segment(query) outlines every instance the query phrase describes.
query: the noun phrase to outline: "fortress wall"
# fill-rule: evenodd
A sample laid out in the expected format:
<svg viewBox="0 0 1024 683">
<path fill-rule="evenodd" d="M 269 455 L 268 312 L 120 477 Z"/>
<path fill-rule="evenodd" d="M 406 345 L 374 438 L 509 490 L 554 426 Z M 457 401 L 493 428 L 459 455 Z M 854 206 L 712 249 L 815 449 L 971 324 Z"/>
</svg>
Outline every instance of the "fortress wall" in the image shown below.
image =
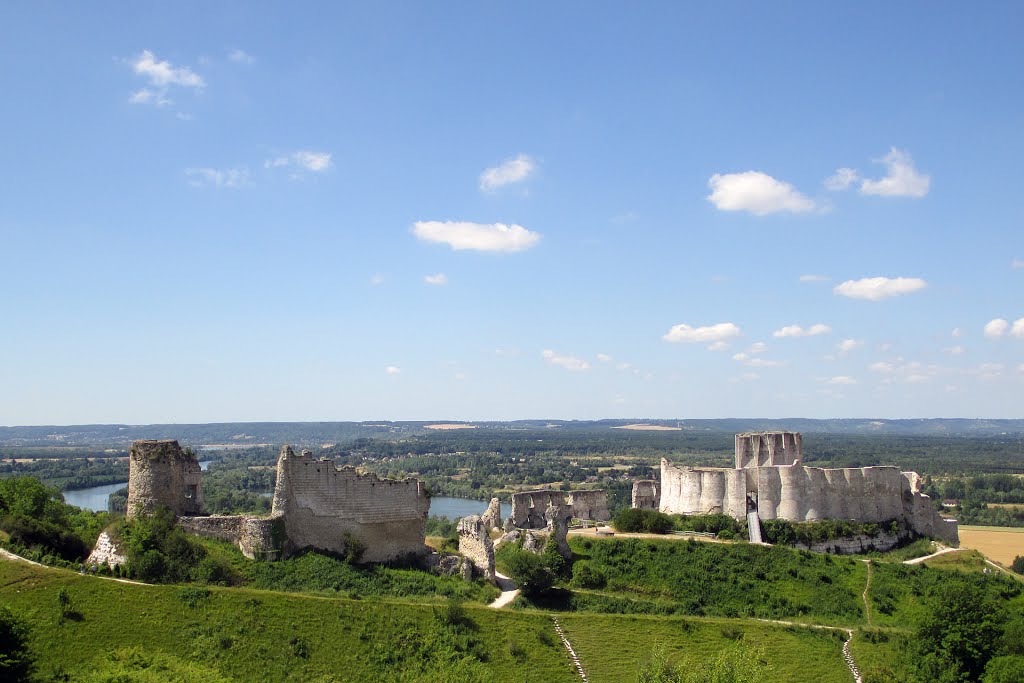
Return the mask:
<svg viewBox="0 0 1024 683">
<path fill-rule="evenodd" d="M 744 519 L 747 511 L 746 484 L 746 473 L 742 470 L 726 470 L 724 513 L 732 516 L 738 519 Z"/>
<path fill-rule="evenodd" d="M 336 552 L 345 552 L 349 537 L 366 547 L 361 560 L 368 562 L 381 562 L 427 552 L 424 542 L 425 524 L 430 502 L 422 483 L 414 479 L 399 480 L 381 479 L 373 474 L 360 474 L 352 467 L 338 468 L 329 460 L 317 460 L 306 452 L 296 457 L 291 451 L 283 454 L 278 463 L 278 482 L 275 490 L 274 513 L 284 515 L 288 542 L 296 548 L 311 547 Z"/>
<path fill-rule="evenodd" d="M 547 527 L 546 510 L 550 506 L 570 508 L 572 517 L 598 521 L 607 521 L 611 519 L 605 490 L 578 490 L 570 491 L 548 490 L 538 490 L 513 494 L 511 515 L 513 526 L 518 528 L 541 529 Z"/>
<path fill-rule="evenodd" d="M 804 501 L 806 490 L 805 472 L 803 467 L 778 467 L 780 486 L 780 496 L 776 516 L 783 519 L 798 520 L 804 520 Z"/>
<path fill-rule="evenodd" d="M 661 491 L 659 511 L 669 514 L 701 514 L 724 513 L 742 519 L 746 513 L 746 472 L 739 470 L 711 468 L 680 468 L 663 459 L 661 474 Z"/>
<path fill-rule="evenodd" d="M 782 486 L 778 467 L 761 467 L 756 469 L 757 495 L 757 508 L 759 516 L 762 520 L 774 519 L 779 517 L 779 508 L 781 501 L 781 492 Z"/>
<path fill-rule="evenodd" d="M 808 468 L 803 468 L 805 477 L 806 491 L 804 501 L 803 518 L 807 521 L 817 521 L 827 517 L 826 499 L 834 495 L 830 490 L 828 481 L 825 475 L 825 470 L 818 468 Z"/>
<path fill-rule="evenodd" d="M 201 469 L 196 458 L 185 454 L 176 440 L 139 440 L 133 442 L 130 451 L 128 494 L 126 515 L 130 518 L 140 514 L 150 514 L 160 507 L 166 507 L 177 515 L 194 515 L 202 512 Z"/>
<path fill-rule="evenodd" d="M 723 513 L 725 506 L 725 484 L 726 474 L 724 470 L 701 470 L 700 475 L 700 481 L 699 510 L 705 513 Z"/>
<path fill-rule="evenodd" d="M 735 435 L 735 463 L 737 469 L 752 467 L 787 465 L 802 461 L 802 435 L 794 432 L 750 432 Z"/>
<path fill-rule="evenodd" d="M 653 480 L 642 480 L 634 482 L 631 497 L 631 507 L 641 509 L 651 509 L 658 510 L 660 507 L 661 497 L 659 483 Z"/>
</svg>

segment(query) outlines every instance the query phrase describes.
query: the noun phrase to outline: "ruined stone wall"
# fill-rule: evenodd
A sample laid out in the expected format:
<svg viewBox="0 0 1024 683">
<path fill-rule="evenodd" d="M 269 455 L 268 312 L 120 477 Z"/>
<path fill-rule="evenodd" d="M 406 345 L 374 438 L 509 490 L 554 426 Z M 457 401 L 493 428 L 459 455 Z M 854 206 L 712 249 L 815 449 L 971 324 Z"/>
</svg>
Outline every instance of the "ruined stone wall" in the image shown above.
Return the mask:
<svg viewBox="0 0 1024 683">
<path fill-rule="evenodd" d="M 500 499 L 496 498 L 492 498 L 485 512 L 481 516 L 481 520 L 488 530 L 502 526 L 501 515 Z"/>
<path fill-rule="evenodd" d="M 738 470 L 748 467 L 790 465 L 802 461 L 802 434 L 793 432 L 750 432 L 735 435 L 735 465 Z"/>
<path fill-rule="evenodd" d="M 347 539 L 353 539 L 365 548 L 361 558 L 364 562 L 383 562 L 429 552 L 424 542 L 426 521 L 430 500 L 422 483 L 414 479 L 395 480 L 378 478 L 375 474 L 361 474 L 351 467 L 337 468 L 332 461 L 315 459 L 308 451 L 297 456 L 286 446 L 279 459 L 273 509 L 273 514 L 283 516 L 288 545 L 295 548 L 311 547 L 340 553 L 346 551 Z"/>
<path fill-rule="evenodd" d="M 130 451 L 128 494 L 126 516 L 130 518 L 140 514 L 150 514 L 160 507 L 166 507 L 177 515 L 195 515 L 201 513 L 203 504 L 200 466 L 196 458 L 185 454 L 175 440 L 140 440 L 133 442 Z"/>
<path fill-rule="evenodd" d="M 518 528 L 541 529 L 547 527 L 546 512 L 550 505 L 569 507 L 572 517 L 598 521 L 607 521 L 611 518 L 608 507 L 606 491 L 600 490 L 580 490 L 574 491 L 539 490 L 513 494 L 511 518 L 513 526 Z"/>
<path fill-rule="evenodd" d="M 845 519 L 874 523 L 901 520 L 914 532 L 952 544 L 958 544 L 957 525 L 942 518 L 935 510 L 930 499 L 922 493 L 916 473 L 901 473 L 898 468 L 888 466 L 835 469 L 811 468 L 799 464 L 780 466 L 749 466 L 745 469 L 724 469 L 677 467 L 663 459 L 662 466 L 660 511 L 672 514 L 699 514 L 724 513 L 741 520 L 746 516 L 748 497 L 756 502 L 756 509 L 761 520 L 780 519 L 799 522 L 827 519 Z"/>
<path fill-rule="evenodd" d="M 746 514 L 746 473 L 742 470 L 707 468 L 677 467 L 662 458 L 661 471 L 661 482 L 660 511 L 669 514 L 708 514 L 723 513 L 742 519 Z"/>
<path fill-rule="evenodd" d="M 489 535 L 489 529 L 480 516 L 473 515 L 468 517 L 461 518 L 458 523 L 459 552 L 471 562 L 477 574 L 492 582 L 496 580 L 494 552 L 494 545 Z"/>
<path fill-rule="evenodd" d="M 286 541 L 284 523 L 280 516 L 269 515 L 264 517 L 235 515 L 216 515 L 199 517 L 178 517 L 178 523 L 184 530 L 197 535 L 228 541 L 239 547 L 243 554 L 250 559 L 273 560 L 282 558 L 285 553 Z"/>
<path fill-rule="evenodd" d="M 634 482 L 631 497 L 631 507 L 639 509 L 648 509 L 659 510 L 661 497 L 658 482 L 654 480 L 642 480 Z"/>
</svg>

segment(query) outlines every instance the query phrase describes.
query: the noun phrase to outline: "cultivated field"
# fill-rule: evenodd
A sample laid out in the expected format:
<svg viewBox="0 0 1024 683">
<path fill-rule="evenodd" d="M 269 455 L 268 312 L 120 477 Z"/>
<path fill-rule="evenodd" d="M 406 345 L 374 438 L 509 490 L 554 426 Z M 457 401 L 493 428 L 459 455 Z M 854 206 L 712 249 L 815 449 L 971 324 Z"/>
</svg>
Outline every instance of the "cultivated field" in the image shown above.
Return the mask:
<svg viewBox="0 0 1024 683">
<path fill-rule="evenodd" d="M 992 560 L 1006 566 L 1010 565 L 1016 556 L 1024 556 L 1024 528 L 993 527 L 983 526 L 961 526 L 959 530 L 961 547 L 979 550 Z"/>
</svg>

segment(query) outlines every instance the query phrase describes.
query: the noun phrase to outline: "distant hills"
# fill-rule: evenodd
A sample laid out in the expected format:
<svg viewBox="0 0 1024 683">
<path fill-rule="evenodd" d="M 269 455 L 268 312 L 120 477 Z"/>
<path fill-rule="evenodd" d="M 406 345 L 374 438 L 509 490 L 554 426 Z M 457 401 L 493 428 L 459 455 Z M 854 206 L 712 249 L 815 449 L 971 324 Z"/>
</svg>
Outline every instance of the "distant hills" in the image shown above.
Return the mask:
<svg viewBox="0 0 1024 683">
<path fill-rule="evenodd" d="M 122 448 L 137 439 L 175 438 L 191 444 L 212 444 L 240 447 L 263 444 L 338 444 L 366 438 L 381 439 L 398 439 L 440 432 L 429 428 L 433 425 L 468 425 L 476 428 L 473 432 L 532 431 L 577 432 L 591 436 L 617 427 L 646 425 L 677 428 L 659 432 L 662 438 L 696 432 L 735 432 L 776 430 L 797 431 L 805 434 L 952 437 L 986 438 L 1024 435 L 1024 419 L 974 419 L 952 418 L 917 419 L 825 419 L 786 418 L 782 419 L 748 418 L 653 420 L 635 418 L 591 421 L 539 420 L 456 422 L 449 420 L 425 421 L 308 422 L 260 422 L 193 424 L 29 426 L 0 427 L 0 446 L 67 447 L 99 447 Z"/>
</svg>

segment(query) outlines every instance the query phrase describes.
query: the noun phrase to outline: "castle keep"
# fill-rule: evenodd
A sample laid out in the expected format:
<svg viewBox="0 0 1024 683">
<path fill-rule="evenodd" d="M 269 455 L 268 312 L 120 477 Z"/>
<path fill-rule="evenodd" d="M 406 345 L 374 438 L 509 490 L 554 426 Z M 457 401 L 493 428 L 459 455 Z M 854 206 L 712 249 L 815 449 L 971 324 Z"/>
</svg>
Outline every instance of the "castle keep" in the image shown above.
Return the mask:
<svg viewBox="0 0 1024 683">
<path fill-rule="evenodd" d="M 958 541 L 957 522 L 944 520 L 935 510 L 929 497 L 922 492 L 920 476 L 913 472 L 903 472 L 891 466 L 833 469 L 809 467 L 802 464 L 801 434 L 784 432 L 740 433 L 735 438 L 735 469 L 678 467 L 662 458 L 660 487 L 656 482 L 637 482 L 634 486 L 634 507 L 656 507 L 662 512 L 676 514 L 724 513 L 740 520 L 752 513 L 760 520 L 781 519 L 798 522 L 826 519 L 846 519 L 864 522 L 901 521 L 910 531 L 956 545 Z"/>
<path fill-rule="evenodd" d="M 307 547 L 343 554 L 357 549 L 362 562 L 383 562 L 427 554 L 424 529 L 431 501 L 422 483 L 414 479 L 382 479 L 371 473 L 364 474 L 351 467 L 337 468 L 331 460 L 314 458 L 307 450 L 297 456 L 289 446 L 282 447 L 279 457 L 272 511 L 269 516 L 218 515 L 202 516 L 200 469 L 195 458 L 183 452 L 176 441 L 137 441 L 132 444 L 128 504 L 129 516 L 148 513 L 163 505 L 179 516 L 179 524 L 190 532 L 234 542 L 248 558 L 275 560 Z"/>
</svg>

